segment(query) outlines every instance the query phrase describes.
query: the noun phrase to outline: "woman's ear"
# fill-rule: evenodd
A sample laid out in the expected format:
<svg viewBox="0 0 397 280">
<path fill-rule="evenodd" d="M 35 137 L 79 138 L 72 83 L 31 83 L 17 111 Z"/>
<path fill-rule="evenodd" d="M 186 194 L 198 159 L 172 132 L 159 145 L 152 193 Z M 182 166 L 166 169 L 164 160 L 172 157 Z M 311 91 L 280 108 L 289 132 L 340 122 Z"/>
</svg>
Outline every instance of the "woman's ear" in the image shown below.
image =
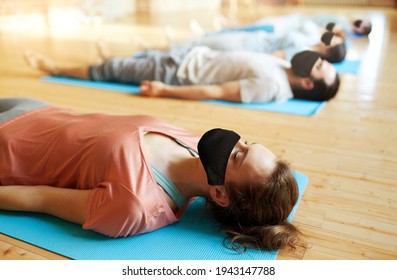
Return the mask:
<svg viewBox="0 0 397 280">
<path fill-rule="evenodd" d="M 229 198 L 227 193 L 226 190 L 225 186 L 211 186 L 210 191 L 209 189 L 210 195 L 211 197 L 214 202 L 223 207 L 224 207 L 228 206 L 229 202 Z"/>
<path fill-rule="evenodd" d="M 306 90 L 310 90 L 313 89 L 314 85 L 313 81 L 309 78 L 301 78 L 300 80 L 300 84 L 302 88 L 302 89 Z"/>
</svg>

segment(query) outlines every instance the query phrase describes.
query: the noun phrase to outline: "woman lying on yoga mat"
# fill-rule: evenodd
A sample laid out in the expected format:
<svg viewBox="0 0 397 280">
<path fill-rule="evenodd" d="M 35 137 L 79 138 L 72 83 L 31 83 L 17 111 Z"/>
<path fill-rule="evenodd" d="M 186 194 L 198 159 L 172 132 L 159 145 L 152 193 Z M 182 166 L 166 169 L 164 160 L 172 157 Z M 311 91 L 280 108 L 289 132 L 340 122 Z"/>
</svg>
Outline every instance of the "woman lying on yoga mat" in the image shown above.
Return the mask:
<svg viewBox="0 0 397 280">
<path fill-rule="evenodd" d="M 88 64 L 76 67 L 65 67 L 39 54 L 29 51 L 25 52 L 26 61 L 32 67 L 50 74 L 88 80 L 115 82 L 130 84 L 141 84 L 140 91 L 142 95 L 153 97 L 160 97 L 164 96 L 195 100 L 204 99 L 215 99 L 245 103 L 279 101 L 295 98 L 320 101 L 329 100 L 335 96 L 339 88 L 339 76 L 333 66 L 321 58 L 318 53 L 310 51 L 301 52 L 295 55 L 290 63 L 268 54 L 242 51 L 216 51 L 202 46 L 190 48 L 188 46 L 184 49 L 179 47 L 178 52 L 174 51 L 164 52 L 156 50 L 148 50 L 132 57 L 107 59 L 103 63 L 95 65 Z"/>
<path fill-rule="evenodd" d="M 193 198 L 199 196 L 205 197 L 212 206 L 215 216 L 230 239 L 234 248 L 261 248 L 270 250 L 301 245 L 299 231 L 286 220 L 298 198 L 298 187 L 290 168 L 284 161 L 279 159 L 268 149 L 260 144 L 243 142 L 238 134 L 232 131 L 221 129 L 210 130 L 202 136 L 151 117 L 142 115 L 128 116 L 119 116 L 103 114 L 82 114 L 66 109 L 51 106 L 36 99 L 0 99 L 0 209 L 7 210 L 43 212 L 79 224 L 85 229 L 89 229 L 111 237 L 123 237 L 152 231 L 178 221 Z"/>
</svg>

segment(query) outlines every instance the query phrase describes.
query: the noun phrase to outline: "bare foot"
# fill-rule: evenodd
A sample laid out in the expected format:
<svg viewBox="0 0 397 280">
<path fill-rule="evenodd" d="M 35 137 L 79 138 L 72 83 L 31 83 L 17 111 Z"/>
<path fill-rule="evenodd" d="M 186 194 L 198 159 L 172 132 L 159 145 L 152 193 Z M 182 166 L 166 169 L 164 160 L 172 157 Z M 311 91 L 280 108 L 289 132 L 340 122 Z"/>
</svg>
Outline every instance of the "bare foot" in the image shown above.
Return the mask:
<svg viewBox="0 0 397 280">
<path fill-rule="evenodd" d="M 131 42 L 133 45 L 135 47 L 139 49 L 148 49 L 150 47 L 148 43 L 145 40 L 138 36 L 135 36 L 131 38 Z"/>
<path fill-rule="evenodd" d="M 166 25 L 164 28 L 164 33 L 169 44 L 171 44 L 175 42 L 176 41 L 176 37 L 173 29 L 170 25 Z"/>
<path fill-rule="evenodd" d="M 97 51 L 100 57 L 100 60 L 102 60 L 98 62 L 102 62 L 110 58 L 109 51 L 108 47 L 104 41 L 98 41 L 96 44 Z"/>
<path fill-rule="evenodd" d="M 222 15 L 217 15 L 213 20 L 213 25 L 215 29 L 215 30 L 219 30 L 227 28 L 232 28 L 237 26 L 241 26 L 237 19 L 233 18 L 228 18 Z"/>
<path fill-rule="evenodd" d="M 43 71 L 52 75 L 56 75 L 58 74 L 58 70 L 56 65 L 53 61 L 46 57 L 41 54 L 35 52 L 31 50 L 25 50 L 24 55 L 25 60 L 28 65 L 33 68 L 36 69 Z"/>
<path fill-rule="evenodd" d="M 190 22 L 190 28 L 194 35 L 199 36 L 203 36 L 205 33 L 204 29 L 202 27 L 196 19 L 192 19 Z"/>
</svg>

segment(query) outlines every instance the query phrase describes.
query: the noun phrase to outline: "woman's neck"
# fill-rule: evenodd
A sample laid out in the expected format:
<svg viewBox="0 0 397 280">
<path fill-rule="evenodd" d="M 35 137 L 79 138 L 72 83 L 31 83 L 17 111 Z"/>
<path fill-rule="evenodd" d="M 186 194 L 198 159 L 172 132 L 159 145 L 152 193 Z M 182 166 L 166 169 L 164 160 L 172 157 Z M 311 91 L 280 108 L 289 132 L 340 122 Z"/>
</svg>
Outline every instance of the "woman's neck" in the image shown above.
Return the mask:
<svg viewBox="0 0 397 280">
<path fill-rule="evenodd" d="M 199 158 L 195 158 L 185 158 L 174 162 L 171 167 L 172 173 L 170 174 L 172 178 L 170 178 L 180 191 L 187 197 L 201 196 L 207 198 L 209 195 L 209 189 L 210 187 L 207 182 L 207 177 Z"/>
<path fill-rule="evenodd" d="M 152 164 L 173 183 L 186 197 L 202 196 L 207 198 L 209 190 L 206 174 L 199 158 L 193 157 L 187 149 L 176 142 L 172 139 L 163 135 L 155 133 L 147 133 L 144 137 L 145 148 L 150 164 Z"/>
</svg>

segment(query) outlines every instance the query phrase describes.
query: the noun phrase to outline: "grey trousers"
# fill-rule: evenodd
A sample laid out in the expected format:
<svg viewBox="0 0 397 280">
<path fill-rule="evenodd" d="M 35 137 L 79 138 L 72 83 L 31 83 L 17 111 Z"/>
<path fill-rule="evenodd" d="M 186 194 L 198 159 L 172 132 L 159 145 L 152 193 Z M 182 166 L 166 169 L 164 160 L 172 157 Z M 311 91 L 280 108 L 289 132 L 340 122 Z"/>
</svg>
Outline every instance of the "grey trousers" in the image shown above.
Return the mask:
<svg viewBox="0 0 397 280">
<path fill-rule="evenodd" d="M 146 80 L 155 80 L 163 82 L 170 85 L 180 85 L 176 75 L 178 68 L 182 61 L 193 45 L 184 45 L 178 48 L 172 49 L 168 51 L 147 50 L 136 53 L 130 57 L 118 58 L 118 57 L 107 60 L 104 63 L 96 65 L 91 65 L 89 68 L 89 75 L 91 80 L 99 81 L 114 82 L 130 84 L 140 84 L 141 81 Z"/>
<path fill-rule="evenodd" d="M 25 98 L 0 98 L 0 123 L 2 123 L 15 117 L 29 111 L 43 107 L 48 106 L 48 104 L 44 102 L 35 99 Z"/>
</svg>

